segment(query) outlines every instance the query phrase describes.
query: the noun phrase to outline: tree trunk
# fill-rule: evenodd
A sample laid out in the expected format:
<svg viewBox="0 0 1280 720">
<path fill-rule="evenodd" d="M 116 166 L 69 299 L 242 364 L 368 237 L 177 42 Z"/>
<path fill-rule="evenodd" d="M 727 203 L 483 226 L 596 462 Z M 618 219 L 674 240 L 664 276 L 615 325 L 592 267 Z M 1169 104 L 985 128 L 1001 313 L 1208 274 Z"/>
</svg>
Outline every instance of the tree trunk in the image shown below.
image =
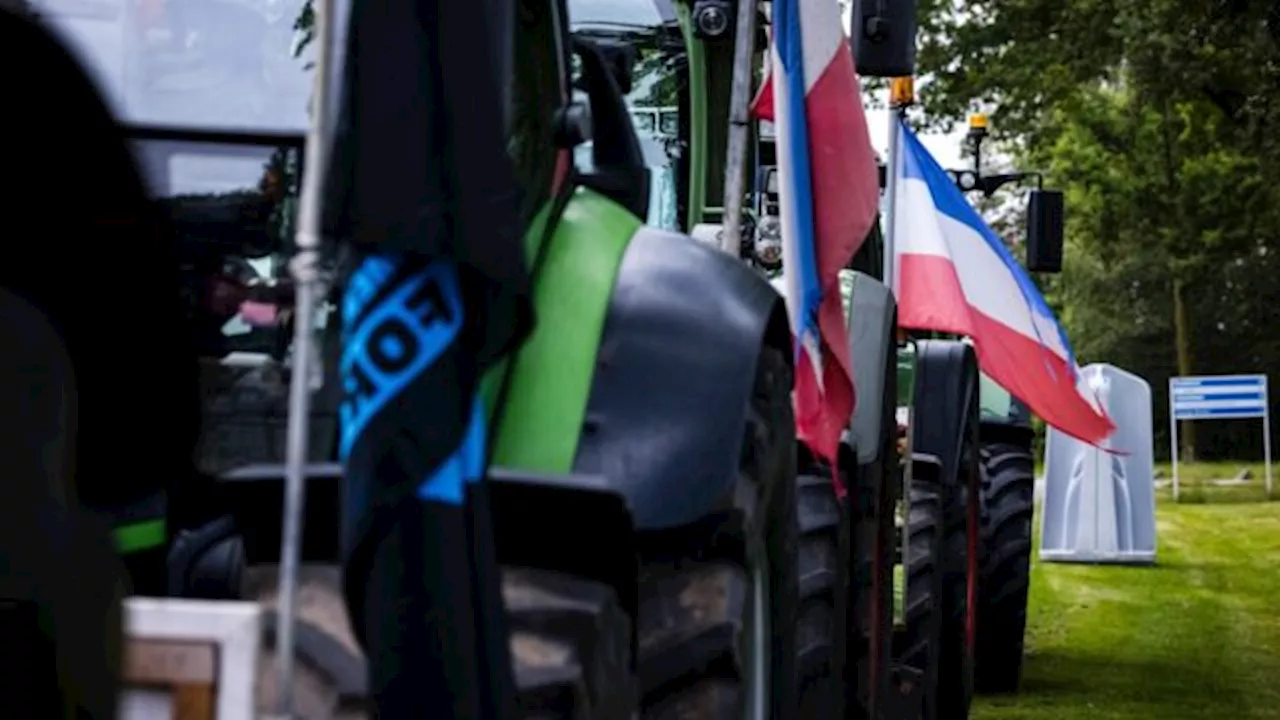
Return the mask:
<svg viewBox="0 0 1280 720">
<path fill-rule="evenodd" d="M 1192 374 L 1192 353 L 1190 343 L 1190 335 L 1189 320 L 1184 299 L 1184 286 L 1181 280 L 1175 278 L 1173 282 L 1174 327 L 1175 331 L 1175 348 L 1177 360 L 1177 375 L 1188 376 Z M 1194 463 L 1196 446 L 1195 439 L 1195 427 L 1193 421 L 1182 421 L 1180 429 L 1181 461 Z"/>
</svg>

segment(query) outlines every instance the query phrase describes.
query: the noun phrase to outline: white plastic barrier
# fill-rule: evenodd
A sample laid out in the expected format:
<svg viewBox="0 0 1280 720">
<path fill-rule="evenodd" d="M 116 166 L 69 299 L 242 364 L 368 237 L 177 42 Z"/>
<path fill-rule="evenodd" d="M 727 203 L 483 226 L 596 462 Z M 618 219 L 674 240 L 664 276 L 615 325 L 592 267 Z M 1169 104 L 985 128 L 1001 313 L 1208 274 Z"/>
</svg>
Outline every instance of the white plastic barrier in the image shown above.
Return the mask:
<svg viewBox="0 0 1280 720">
<path fill-rule="evenodd" d="M 1040 557 L 1043 561 L 1148 564 L 1156 562 L 1156 543 L 1151 386 L 1141 378 L 1108 364 L 1091 364 L 1082 370 L 1082 380 L 1114 420 L 1118 430 L 1103 444 L 1104 449 L 1095 448 L 1049 428 L 1046 441 L 1044 498 L 1040 509 L 1041 525 Z"/>
</svg>

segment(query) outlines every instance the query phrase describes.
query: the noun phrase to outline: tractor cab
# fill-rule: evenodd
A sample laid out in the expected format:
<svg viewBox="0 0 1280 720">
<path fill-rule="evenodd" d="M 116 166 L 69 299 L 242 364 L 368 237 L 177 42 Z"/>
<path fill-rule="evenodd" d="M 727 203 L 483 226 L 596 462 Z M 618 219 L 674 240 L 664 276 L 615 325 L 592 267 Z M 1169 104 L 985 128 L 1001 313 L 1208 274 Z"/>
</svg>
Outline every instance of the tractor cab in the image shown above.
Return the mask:
<svg viewBox="0 0 1280 720">
<path fill-rule="evenodd" d="M 295 53 L 293 24 L 303 9 L 303 0 L 93 0 L 89 2 L 29 0 L 27 12 L 64 41 L 93 80 L 126 135 L 144 187 L 159 212 L 163 236 L 172 239 L 178 275 L 181 328 L 149 328 L 139 335 L 161 339 L 189 331 L 199 368 L 197 396 L 201 426 L 192 468 L 170 471 L 167 483 L 120 484 L 117 491 L 104 493 L 96 508 L 114 519 L 117 547 L 125 556 L 137 593 L 160 595 L 177 591 L 166 572 L 170 553 L 183 543 L 183 530 L 217 519 L 221 511 L 212 479 L 245 463 L 282 461 L 290 346 L 292 290 L 286 263 L 291 253 L 311 77 L 312 52 Z M 315 424 L 313 446 L 328 458 L 336 428 L 331 410 Z M 323 305 L 316 319 L 321 346 L 335 339 L 331 305 Z M 128 345 L 119 350 L 147 363 L 143 349 Z M 206 590 L 219 598 L 235 593 L 231 587 Z"/>
<path fill-rule="evenodd" d="M 682 185 L 678 180 L 686 165 L 683 148 L 687 147 L 687 127 L 682 131 L 682 113 L 678 104 L 682 87 L 687 81 L 687 70 L 679 24 L 670 3 L 663 0 L 620 3 L 597 0 L 572 0 L 569 4 L 572 34 L 575 38 L 593 43 L 605 53 L 631 119 L 649 175 L 648 208 L 645 218 L 648 225 L 673 230 L 681 229 L 682 208 L 688 203 L 680 196 Z M 589 140 L 575 149 L 575 161 L 579 170 L 591 170 L 594 142 Z M 577 96 L 583 100 L 581 59 L 575 55 L 573 63 Z"/>
</svg>

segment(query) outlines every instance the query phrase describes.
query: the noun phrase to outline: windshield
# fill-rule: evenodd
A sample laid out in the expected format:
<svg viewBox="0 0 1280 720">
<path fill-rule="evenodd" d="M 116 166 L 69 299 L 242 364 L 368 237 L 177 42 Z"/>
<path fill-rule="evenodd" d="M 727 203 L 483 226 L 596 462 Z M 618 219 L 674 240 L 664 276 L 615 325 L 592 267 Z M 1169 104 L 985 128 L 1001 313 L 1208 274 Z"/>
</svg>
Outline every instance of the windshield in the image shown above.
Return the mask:
<svg viewBox="0 0 1280 720">
<path fill-rule="evenodd" d="M 669 0 L 569 0 L 571 24 L 576 35 L 628 42 L 637 50 L 637 60 L 632 71 L 632 89 L 625 97 L 651 178 L 648 224 L 668 229 L 678 229 L 678 184 L 676 180 L 682 152 L 679 94 L 684 74 L 684 53 L 679 29 Z M 584 171 L 590 167 L 591 147 L 589 143 L 576 151 L 577 166 Z"/>
<path fill-rule="evenodd" d="M 228 131 L 303 132 L 307 125 L 307 103 L 311 90 L 310 51 L 295 57 L 296 40 L 294 26 L 306 0 L 30 0 L 35 12 L 59 30 L 92 72 L 118 116 L 133 124 L 176 126 Z"/>
<path fill-rule="evenodd" d="M 676 18 L 671 0 L 569 0 L 569 11 L 571 20 L 575 27 L 600 24 L 605 25 L 651 28 L 675 22 Z"/>
</svg>

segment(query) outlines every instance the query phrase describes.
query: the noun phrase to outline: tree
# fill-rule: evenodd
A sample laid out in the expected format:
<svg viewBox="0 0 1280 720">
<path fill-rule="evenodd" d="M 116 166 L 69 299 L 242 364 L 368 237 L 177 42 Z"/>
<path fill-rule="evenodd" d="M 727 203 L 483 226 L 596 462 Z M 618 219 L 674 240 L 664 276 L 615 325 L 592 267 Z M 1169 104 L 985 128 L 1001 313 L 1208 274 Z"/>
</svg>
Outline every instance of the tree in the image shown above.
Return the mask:
<svg viewBox="0 0 1280 720">
<path fill-rule="evenodd" d="M 930 126 L 950 126 L 977 100 L 992 106 L 996 140 L 1023 165 L 1047 169 L 1050 183 L 1067 190 L 1069 252 L 1065 274 L 1048 283 L 1081 355 L 1114 361 L 1147 376 L 1159 392 L 1164 376 L 1216 369 L 1237 373 L 1244 358 L 1280 362 L 1274 345 L 1240 309 L 1270 317 L 1278 295 L 1256 267 L 1274 263 L 1276 238 L 1280 233 L 1280 195 L 1266 177 L 1280 157 L 1280 139 L 1275 138 L 1280 109 L 1271 99 L 1280 88 L 1280 11 L 1268 4 L 1238 0 L 974 0 L 960 8 L 942 0 L 923 0 L 921 27 L 921 96 Z M 1195 450 L 1194 434 L 1184 433 L 1188 451 Z"/>
</svg>

